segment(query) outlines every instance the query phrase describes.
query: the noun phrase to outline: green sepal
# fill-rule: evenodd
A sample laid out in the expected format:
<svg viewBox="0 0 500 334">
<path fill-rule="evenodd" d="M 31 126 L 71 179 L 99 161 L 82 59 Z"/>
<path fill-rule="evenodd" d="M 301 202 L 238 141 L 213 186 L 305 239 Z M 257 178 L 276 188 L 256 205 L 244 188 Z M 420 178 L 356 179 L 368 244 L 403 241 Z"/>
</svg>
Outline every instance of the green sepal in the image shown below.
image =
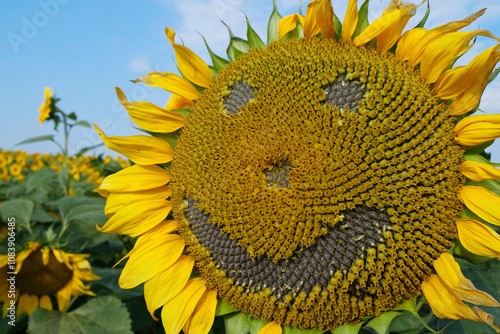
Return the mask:
<svg viewBox="0 0 500 334">
<path fill-rule="evenodd" d="M 298 328 L 294 327 L 288 327 L 283 327 L 282 329 L 282 333 L 285 334 L 321 334 L 326 332 L 328 330 L 320 330 L 319 328 L 303 329 Z"/>
<path fill-rule="evenodd" d="M 216 74 L 222 69 L 226 67 L 230 62 L 227 60 L 213 53 L 205 39 L 203 35 L 200 34 L 203 39 L 203 40 L 211 58 L 213 64 L 213 68 L 216 70 Z M 215 77 L 213 70 L 212 72 L 212 67 L 209 68 L 211 68 L 212 76 Z"/>
<path fill-rule="evenodd" d="M 464 154 L 480 154 L 488 147 L 494 143 L 494 140 L 492 140 L 487 142 L 476 146 L 466 147 L 466 153 Z"/>
<path fill-rule="evenodd" d="M 353 39 L 359 35 L 360 35 L 362 31 L 367 28 L 369 24 L 368 17 L 368 8 L 369 0 L 365 0 L 363 4 L 361 6 L 358 12 L 358 20 L 356 28 L 352 37 L 352 39 Z"/>
<path fill-rule="evenodd" d="M 148 132 L 149 134 L 153 136 L 164 140 L 167 141 L 170 146 L 174 149 L 176 148 L 178 138 L 180 135 L 180 130 L 176 130 L 176 131 L 169 133 L 154 133 Z"/>
<path fill-rule="evenodd" d="M 414 28 L 423 28 L 429 16 L 430 12 L 430 8 L 429 1 L 427 3 L 427 7 L 426 12 L 424 16 L 421 20 Z"/>
<path fill-rule="evenodd" d="M 295 39 L 299 39 L 304 38 L 303 29 L 303 27 L 300 21 L 298 21 L 295 29 L 287 33 L 283 36 L 281 40 L 286 41 L 284 40 Z"/>
<path fill-rule="evenodd" d="M 477 186 L 482 187 L 498 195 L 500 195 L 500 181 L 495 179 L 488 179 L 480 181 L 475 181 L 467 180 L 465 183 L 466 186 Z"/>
<path fill-rule="evenodd" d="M 218 73 L 217 69 L 213 66 L 210 66 L 209 64 L 209 70 L 210 68 L 211 75 L 213 79 L 218 75 Z"/>
<path fill-rule="evenodd" d="M 416 296 L 411 299 L 404 302 L 398 306 L 395 310 L 400 310 L 407 311 L 413 315 L 426 329 L 433 333 L 438 334 L 438 332 L 432 329 L 421 317 L 418 312 L 417 306 L 416 305 L 416 301 L 418 297 L 419 296 Z"/>
<path fill-rule="evenodd" d="M 239 311 L 238 310 L 228 303 L 221 300 L 218 300 L 217 306 L 216 309 L 215 316 L 220 316 L 228 314 L 235 312 Z"/>
<path fill-rule="evenodd" d="M 249 47 L 250 50 L 258 47 L 265 48 L 266 45 L 264 43 L 260 37 L 254 30 L 251 26 L 250 21 L 249 23 L 248 17 L 246 17 L 247 29 L 247 36 Z"/>
<path fill-rule="evenodd" d="M 378 334 L 388 334 L 390 330 L 390 328 L 395 319 L 402 314 L 402 312 L 394 311 L 389 311 L 383 313 L 378 316 L 375 317 L 367 323 L 365 327 L 371 328 L 372 329 Z"/>
<path fill-rule="evenodd" d="M 334 26 L 335 31 L 334 34 L 335 39 L 340 40 L 342 39 L 342 23 L 338 18 L 334 12 L 333 16 Z"/>
<path fill-rule="evenodd" d="M 467 250 L 460 241 L 459 239 L 455 239 L 454 242 L 455 242 L 455 246 L 453 247 L 453 251 L 452 255 L 459 258 L 463 259 L 469 262 L 470 263 L 478 265 L 487 262 L 493 258 L 478 255 Z"/>
<path fill-rule="evenodd" d="M 282 17 L 277 10 L 276 2 L 277 1 L 273 0 L 273 10 L 269 19 L 267 33 L 267 43 L 268 45 L 273 42 L 279 39 L 279 22 L 280 21 Z"/>
<path fill-rule="evenodd" d="M 361 321 L 360 323 L 356 324 L 346 324 L 338 327 L 334 329 L 331 333 L 334 334 L 358 334 L 363 324 Z"/>
<path fill-rule="evenodd" d="M 477 162 L 484 163 L 491 165 L 495 167 L 500 167 L 500 163 L 495 163 L 490 161 L 484 157 L 478 154 L 466 154 L 463 156 L 464 160 Z"/>
<path fill-rule="evenodd" d="M 491 83 L 496 78 L 500 72 L 500 67 L 496 69 L 495 69 L 490 76 L 488 80 L 487 84 Z"/>
<path fill-rule="evenodd" d="M 254 318 L 248 315 L 244 314 L 240 312 L 235 312 L 225 315 L 224 314 L 224 319 L 226 334 L 240 334 L 242 333 L 257 334 L 258 331 L 267 325 L 267 322 L 264 320 Z"/>
<path fill-rule="evenodd" d="M 229 27 L 224 22 L 223 24 L 227 27 L 229 35 L 230 35 L 230 42 L 227 49 L 227 54 L 231 62 L 232 61 L 233 61 L 241 55 L 249 51 L 250 47 L 249 42 L 241 38 L 234 36 L 234 35 Z"/>
</svg>

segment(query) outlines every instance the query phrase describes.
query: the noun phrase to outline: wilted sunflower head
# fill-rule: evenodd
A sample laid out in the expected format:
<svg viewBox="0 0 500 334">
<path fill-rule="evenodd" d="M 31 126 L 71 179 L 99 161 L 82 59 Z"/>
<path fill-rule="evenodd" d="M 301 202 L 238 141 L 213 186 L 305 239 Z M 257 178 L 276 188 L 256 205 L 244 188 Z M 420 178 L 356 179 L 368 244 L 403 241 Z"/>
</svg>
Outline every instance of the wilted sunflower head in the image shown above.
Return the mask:
<svg viewBox="0 0 500 334">
<path fill-rule="evenodd" d="M 15 254 L 15 259 L 6 255 L 0 255 L 0 275 L 3 281 L 0 285 L 1 299 L 3 303 L 3 317 L 7 315 L 12 295 L 9 291 L 15 288 L 15 296 L 17 303 L 16 317 L 26 312 L 29 316 L 38 308 L 53 310 L 51 296 L 56 296 L 59 311 L 64 312 L 68 307 L 71 297 L 85 294 L 90 295 L 96 295 L 81 281 L 89 281 L 99 279 L 97 275 L 93 274 L 89 263 L 86 259 L 89 255 L 66 253 L 58 249 L 42 247 L 39 243 L 29 242 L 29 249 Z M 15 277 L 14 281 L 6 280 L 11 277 Z"/>
<path fill-rule="evenodd" d="M 275 7 L 269 23 L 269 42 L 267 47 L 248 24 L 248 41 L 232 38 L 228 53 L 230 62 L 212 54 L 214 79 L 208 66 L 187 48 L 175 43 L 173 30 L 166 28 L 184 79 L 174 74 L 155 72 L 136 80 L 174 93 L 169 108 L 190 105 L 189 110 L 165 110 L 146 102 L 129 102 L 118 88 L 118 97 L 136 124 L 154 136 L 107 137 L 97 128 L 107 146 L 128 156 L 136 165 L 105 179 L 99 190 L 108 198 L 106 213 L 112 218 L 100 230 L 140 236 L 120 279 L 121 286 L 128 289 L 145 281 L 146 302 L 152 315 L 160 306 L 166 332 L 209 330 L 215 309 L 215 296 L 242 312 L 271 323 L 265 329 L 280 333 L 280 326 L 331 329 L 391 310 L 423 291 L 437 316 L 455 319 L 466 318 L 493 324 L 491 316 L 476 307 L 472 309 L 461 300 L 489 306 L 500 306 L 491 296 L 476 289 L 462 274 L 452 255 L 446 253 L 458 236 L 467 249 L 480 255 L 499 257 L 499 236 L 482 222 L 458 220 L 465 205 L 490 224 L 498 221 L 476 198 L 488 192 L 488 205 L 500 202 L 498 196 L 480 186 L 463 186 L 467 178 L 495 177 L 495 169 L 486 160 L 474 166 L 464 161 L 465 146 L 479 145 L 500 136 L 498 116 L 459 116 L 474 110 L 500 56 L 498 45 L 480 54 L 468 66 L 451 68 L 456 58 L 466 52 L 475 35 L 497 39 L 487 31 L 457 32 L 483 14 L 484 9 L 461 21 L 452 22 L 431 30 L 420 28 L 400 34 L 418 6 L 393 0 L 383 15 L 368 26 L 364 10 L 358 10 L 356 1 L 350 1 L 343 24 L 334 15 L 330 1 L 311 1 L 305 17 L 296 14 L 281 19 Z M 193 264 L 200 277 L 187 281 Z M 479 240 L 473 233 L 480 228 L 485 239 Z M 172 209 L 175 220 L 163 221 Z M 179 305 L 187 307 L 176 316 Z M 169 161 L 168 174 L 162 167 Z"/>
</svg>

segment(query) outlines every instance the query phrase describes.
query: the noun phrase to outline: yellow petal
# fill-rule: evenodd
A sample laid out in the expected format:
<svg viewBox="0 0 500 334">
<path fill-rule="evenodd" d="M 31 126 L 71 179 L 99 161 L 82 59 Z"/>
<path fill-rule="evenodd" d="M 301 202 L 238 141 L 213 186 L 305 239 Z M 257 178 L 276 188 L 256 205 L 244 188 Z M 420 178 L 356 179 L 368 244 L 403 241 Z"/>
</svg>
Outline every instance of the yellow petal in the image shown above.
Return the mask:
<svg viewBox="0 0 500 334">
<path fill-rule="evenodd" d="M 476 115 L 466 117 L 457 123 L 454 130 L 455 132 L 455 140 L 460 144 L 466 146 L 474 146 L 482 144 L 500 137 L 500 115 Z"/>
<path fill-rule="evenodd" d="M 447 286 L 450 287 L 459 298 L 477 305 L 500 307 L 500 304 L 490 295 L 485 292 L 478 290 L 469 279 L 466 278 L 461 271 L 460 267 L 451 254 L 447 253 L 442 253 L 438 259 L 434 261 L 434 267 L 440 277 Z"/>
<path fill-rule="evenodd" d="M 198 302 L 206 290 L 205 281 L 200 278 L 195 278 L 188 281 L 183 290 L 174 298 L 164 305 L 161 313 L 164 329 L 166 333 L 176 334 L 180 332 L 182 328 L 192 315 Z"/>
<path fill-rule="evenodd" d="M 149 243 L 143 242 L 135 245 L 133 249 L 128 255 L 129 258 L 121 274 L 119 281 L 120 288 L 129 289 L 134 287 L 149 280 L 160 273 L 166 270 L 179 259 L 185 246 L 182 236 L 173 234 L 165 234 L 164 232 L 162 239 L 152 239 Z"/>
<path fill-rule="evenodd" d="M 469 32 L 455 32 L 449 33 L 435 40 L 429 44 L 423 53 L 420 70 L 423 78 L 426 79 L 429 84 L 436 82 L 442 73 L 456 58 L 466 52 L 472 39 L 477 36 L 483 36 L 493 38 L 499 40 L 487 30 L 476 30 Z"/>
<path fill-rule="evenodd" d="M 72 289 L 71 289 L 65 287 L 57 292 L 57 298 L 58 308 L 59 312 L 65 312 L 69 306 L 69 304 L 72 294 Z"/>
<path fill-rule="evenodd" d="M 481 256 L 492 257 L 497 257 L 500 261 L 500 236 L 491 228 L 475 220 L 457 219 L 456 224 L 460 241 L 465 248 L 471 252 Z"/>
<path fill-rule="evenodd" d="M 187 334 L 207 334 L 210 330 L 214 322 L 217 303 L 217 290 L 212 290 L 207 288 L 207 289 L 201 298 L 196 306 L 192 316 L 186 323 L 182 330 Z"/>
<path fill-rule="evenodd" d="M 500 196 L 482 187 L 476 186 L 463 186 L 458 195 L 459 199 L 471 210 L 477 215 L 488 222 L 492 224 L 500 226 Z"/>
<path fill-rule="evenodd" d="M 421 62 L 422 56 L 425 49 L 431 42 L 447 33 L 457 31 L 467 26 L 485 13 L 485 9 L 483 9 L 462 20 L 450 22 L 438 27 L 429 30 L 421 28 L 412 29 L 406 32 L 401 38 L 398 43 L 398 46 L 396 50 L 396 56 L 403 60 L 409 60 L 409 65 L 414 66 Z"/>
<path fill-rule="evenodd" d="M 167 110 L 190 109 L 194 106 L 194 102 L 181 96 L 173 93 L 168 102 L 164 108 Z"/>
<path fill-rule="evenodd" d="M 117 212 L 123 208 L 133 203 L 137 202 L 155 200 L 163 199 L 167 199 L 171 194 L 170 188 L 164 186 L 156 188 L 139 191 L 129 192 L 115 192 L 110 194 L 107 199 L 105 209 L 105 214 L 109 217 L 110 214 Z"/>
<path fill-rule="evenodd" d="M 159 200 L 143 201 L 131 204 L 125 207 L 111 217 L 102 227 L 96 226 L 99 231 L 107 233 L 115 233 L 128 235 L 134 237 L 138 236 L 154 227 L 164 220 L 170 211 L 172 206 L 171 202 L 159 199 Z"/>
<path fill-rule="evenodd" d="M 257 333 L 258 334 L 280 334 L 282 333 L 282 329 L 280 325 L 274 322 L 270 322 Z"/>
<path fill-rule="evenodd" d="M 467 160 L 463 162 L 460 166 L 460 170 L 462 174 L 471 180 L 478 182 L 487 179 L 500 179 L 500 170 L 489 164 L 480 162 Z"/>
<path fill-rule="evenodd" d="M 38 308 L 38 297 L 35 295 L 23 294 L 19 299 L 19 301 L 17 307 L 17 313 L 16 317 L 20 316 L 21 314 L 26 312 L 29 316 L 30 315 Z"/>
<path fill-rule="evenodd" d="M 157 321 L 157 319 L 154 315 L 155 310 L 159 308 L 176 296 L 184 287 L 190 276 L 194 265 L 194 259 L 189 256 L 181 255 L 177 261 L 171 266 L 169 268 L 153 277 L 149 280 L 145 282 L 144 289 L 144 294 L 148 310 L 153 318 Z"/>
<path fill-rule="evenodd" d="M 50 297 L 47 295 L 43 295 L 45 296 L 41 296 L 39 300 L 39 307 L 45 309 L 49 310 L 53 310 L 53 306 Z"/>
<path fill-rule="evenodd" d="M 349 0 L 349 1 L 342 27 L 342 39 L 351 42 L 352 40 L 352 36 L 354 33 L 357 26 L 358 20 L 358 15 L 357 0 Z"/>
<path fill-rule="evenodd" d="M 185 125 L 186 119 L 181 114 L 163 109 L 149 102 L 128 102 L 123 92 L 117 86 L 116 88 L 117 95 L 120 102 L 125 108 L 132 119 L 138 126 L 148 131 L 159 133 L 167 133 L 175 131 Z"/>
<path fill-rule="evenodd" d="M 330 0 L 312 0 L 308 5 L 304 22 L 304 38 L 310 38 L 321 32 L 325 35 L 326 38 L 334 38 L 334 34 L 335 30 L 333 19 L 333 8 Z"/>
<path fill-rule="evenodd" d="M 289 32 L 294 30 L 295 29 L 297 25 L 297 21 L 301 21 L 302 24 L 304 24 L 304 20 L 305 18 L 301 15 L 297 14 L 293 14 L 284 17 L 280 19 L 278 27 L 279 33 L 279 39 L 283 38 L 284 35 Z"/>
<path fill-rule="evenodd" d="M 480 321 L 480 320 L 474 311 L 455 295 L 451 289 L 446 285 L 438 275 L 431 275 L 427 281 L 422 283 L 422 291 L 433 312 L 438 318 L 445 319 L 447 318 L 456 320 L 461 319 L 468 319 L 476 321 Z"/>
<path fill-rule="evenodd" d="M 179 95 L 185 98 L 190 100 L 194 100 L 199 98 L 199 94 L 195 87 L 191 83 L 185 79 L 173 73 L 164 73 L 154 71 L 143 77 L 138 78 L 131 81 L 135 83 L 138 82 L 142 82 L 147 85 L 161 88 L 166 90 L 174 94 Z"/>
<path fill-rule="evenodd" d="M 155 188 L 165 185 L 170 181 L 170 176 L 167 171 L 162 168 L 155 165 L 146 166 L 134 165 L 121 170 L 116 173 L 109 176 L 104 179 L 99 188 L 99 189 L 108 191 L 109 192 L 127 192 L 138 191 Z"/>
<path fill-rule="evenodd" d="M 402 31 L 408 22 L 410 18 L 416 14 L 416 6 L 412 3 L 405 3 L 399 0 L 392 0 L 389 5 L 387 9 L 383 13 L 383 15 L 386 15 L 397 10 L 402 10 L 406 8 L 412 8 L 407 13 L 398 20 L 394 22 L 386 29 L 380 33 L 377 37 L 377 48 L 383 52 L 387 52 L 398 40 L 401 36 Z"/>
<path fill-rule="evenodd" d="M 411 12 L 420 5 L 416 6 L 413 6 L 402 9 L 396 9 L 387 14 L 383 15 L 372 23 L 358 36 L 354 40 L 354 44 L 359 46 L 364 44 L 368 42 L 379 35 L 383 32 L 391 27 L 396 23 L 405 18 Z"/>
<path fill-rule="evenodd" d="M 166 141 L 155 137 L 146 136 L 142 135 L 126 137 L 117 137 L 119 136 L 107 137 L 94 123 L 94 126 L 104 143 L 108 148 L 126 156 L 136 164 L 147 165 L 163 163 L 169 162 L 173 159 L 174 151 Z"/>
<path fill-rule="evenodd" d="M 176 57 L 180 72 L 189 80 L 199 86 L 208 87 L 213 79 L 208 65 L 197 55 L 188 48 L 184 46 L 175 43 L 175 33 L 173 29 L 169 28 L 165 28 L 165 32 L 175 51 Z"/>
</svg>

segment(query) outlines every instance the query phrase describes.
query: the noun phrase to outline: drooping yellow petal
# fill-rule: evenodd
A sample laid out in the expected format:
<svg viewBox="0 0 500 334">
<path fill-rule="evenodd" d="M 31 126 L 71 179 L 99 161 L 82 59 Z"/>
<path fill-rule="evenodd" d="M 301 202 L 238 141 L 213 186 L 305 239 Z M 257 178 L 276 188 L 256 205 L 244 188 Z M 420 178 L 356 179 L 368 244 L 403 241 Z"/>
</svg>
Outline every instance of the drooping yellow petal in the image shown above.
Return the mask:
<svg viewBox="0 0 500 334">
<path fill-rule="evenodd" d="M 217 290 L 207 289 L 201 298 L 196 306 L 192 316 L 186 323 L 183 328 L 184 333 L 189 334 L 207 334 L 210 330 L 214 322 L 217 303 Z"/>
<path fill-rule="evenodd" d="M 266 325 L 266 326 L 259 330 L 260 331 L 256 334 L 281 334 L 282 332 L 282 330 L 281 325 L 278 324 L 274 322 L 271 322 Z"/>
<path fill-rule="evenodd" d="M 136 244 L 133 249 L 128 255 L 129 258 L 121 274 L 119 281 L 120 288 L 129 289 L 134 287 L 149 280 L 155 276 L 171 267 L 180 257 L 185 246 L 182 236 L 173 234 L 163 234 L 162 239 L 151 239 L 150 242 L 143 242 L 138 245 Z"/>
<path fill-rule="evenodd" d="M 53 310 L 53 306 L 50 297 L 47 295 L 42 295 L 44 296 L 40 296 L 39 301 L 39 308 L 41 308 L 49 310 Z"/>
<path fill-rule="evenodd" d="M 352 36 L 356 29 L 358 21 L 358 15 L 357 0 L 350 0 L 347 8 L 345 17 L 343 21 L 342 28 L 342 39 L 346 41 L 351 42 L 352 40 Z"/>
<path fill-rule="evenodd" d="M 21 314 L 26 312 L 29 316 L 30 315 L 37 309 L 39 304 L 38 296 L 34 295 L 24 294 L 19 298 L 19 301 L 17 307 L 17 312 L 16 317 L 20 316 Z"/>
<path fill-rule="evenodd" d="M 466 146 L 476 146 L 500 137 L 500 115 L 475 115 L 473 116 L 466 117 L 457 123 L 454 129 L 455 133 L 455 140 L 460 144 Z"/>
<path fill-rule="evenodd" d="M 164 108 L 167 110 L 190 109 L 194 106 L 194 102 L 181 96 L 176 94 L 172 94 L 172 95 L 167 103 Z"/>
<path fill-rule="evenodd" d="M 107 216 L 113 213 L 117 212 L 121 209 L 133 203 L 137 202 L 164 199 L 166 199 L 170 196 L 171 192 L 168 187 L 162 185 L 161 187 L 139 191 L 129 192 L 114 192 L 110 194 L 107 198 L 105 209 L 105 213 Z"/>
<path fill-rule="evenodd" d="M 148 310 L 153 318 L 157 321 L 157 319 L 154 315 L 155 310 L 159 308 L 176 296 L 184 287 L 190 276 L 194 265 L 194 259 L 189 256 L 181 255 L 175 263 L 167 269 L 144 283 L 144 294 Z"/>
<path fill-rule="evenodd" d="M 65 312 L 69 306 L 69 303 L 72 296 L 72 289 L 70 288 L 63 288 L 57 292 L 57 296 L 56 296 L 58 307 L 59 312 Z"/>
<path fill-rule="evenodd" d="M 463 319 L 467 319 L 477 321 L 482 321 L 475 312 L 453 293 L 453 292 L 442 280 L 438 275 L 431 275 L 427 281 L 422 283 L 422 291 L 433 312 L 438 318 L 445 319 L 447 318 L 456 320 Z"/>
<path fill-rule="evenodd" d="M 180 113 L 169 111 L 159 107 L 149 102 L 128 102 L 122 90 L 117 87 L 116 88 L 117 95 L 120 102 L 125 108 L 132 119 L 138 126 L 148 131 L 159 133 L 167 133 L 175 131 L 185 125 L 186 119 Z"/>
<path fill-rule="evenodd" d="M 412 3 L 405 3 L 400 0 L 392 0 L 386 10 L 384 10 L 383 15 L 386 15 L 396 10 L 402 10 L 406 8 L 410 8 L 412 9 L 399 19 L 394 22 L 386 29 L 380 33 L 377 37 L 377 48 L 383 52 L 387 52 L 398 40 L 401 36 L 402 31 L 408 22 L 410 18 L 416 14 L 416 6 Z"/>
<path fill-rule="evenodd" d="M 112 216 L 102 227 L 96 226 L 99 231 L 107 233 L 115 233 L 128 235 L 134 237 L 138 236 L 156 226 L 166 218 L 172 207 L 171 202 L 159 199 L 142 202 L 133 203 L 123 208 L 117 213 Z"/>
<path fill-rule="evenodd" d="M 365 44 L 385 31 L 390 28 L 396 23 L 405 18 L 411 12 L 417 7 L 421 5 L 408 7 L 401 9 L 396 9 L 384 15 L 377 19 L 372 23 L 359 35 L 354 39 L 354 44 L 359 46 Z"/>
<path fill-rule="evenodd" d="M 208 87 L 213 79 L 208 65 L 197 55 L 188 48 L 184 46 L 175 43 L 175 33 L 173 29 L 169 28 L 165 28 L 165 32 L 175 51 L 176 57 L 180 72 L 189 80 L 199 86 Z"/>
<path fill-rule="evenodd" d="M 142 82 L 147 85 L 162 88 L 174 94 L 179 95 L 185 98 L 190 100 L 194 100 L 199 98 L 199 93 L 196 89 L 190 82 L 183 78 L 173 73 L 164 73 L 154 71 L 143 77 L 138 78 L 131 81 L 135 83 L 138 82 Z"/>
<path fill-rule="evenodd" d="M 126 156 L 131 160 L 137 164 L 144 165 L 149 165 L 169 162 L 173 159 L 174 151 L 166 141 L 158 138 L 142 135 L 126 137 L 121 137 L 117 136 L 107 137 L 94 123 L 94 126 L 104 143 L 108 148 Z"/>
<path fill-rule="evenodd" d="M 455 32 L 467 26 L 485 13 L 485 9 L 483 9 L 462 20 L 450 22 L 438 27 L 429 30 L 421 28 L 412 29 L 406 32 L 403 35 L 399 41 L 396 51 L 396 56 L 403 60 L 408 60 L 410 65 L 414 66 L 420 63 L 424 52 L 426 48 L 431 42 L 444 35 L 451 32 Z"/>
<path fill-rule="evenodd" d="M 457 263 L 452 255 L 448 253 L 442 253 L 438 259 L 434 261 L 434 267 L 440 277 L 447 286 L 452 289 L 459 298 L 477 305 L 497 307 L 500 307 L 500 304 L 490 295 L 485 292 L 478 290 L 469 279 L 466 278 L 461 271 L 459 264 Z"/>
<path fill-rule="evenodd" d="M 200 278 L 195 278 L 188 281 L 183 290 L 174 298 L 164 305 L 161 313 L 164 329 L 166 333 L 176 334 L 179 333 L 185 324 L 191 317 L 196 306 L 206 290 L 205 281 Z"/>
<path fill-rule="evenodd" d="M 500 236 L 492 229 L 484 224 L 474 220 L 466 219 L 457 219 L 456 224 L 460 241 L 465 248 L 471 252 L 481 256 L 492 257 L 497 257 L 500 261 Z"/>
<path fill-rule="evenodd" d="M 138 165 L 134 165 L 118 171 L 118 172 L 106 177 L 100 185 L 99 189 L 108 191 L 109 192 L 129 192 L 138 191 L 155 188 L 165 185 L 170 181 L 170 176 L 166 170 L 155 165 L 144 166 Z"/>
<path fill-rule="evenodd" d="M 321 32 L 325 35 L 326 38 L 334 38 L 334 34 L 335 30 L 333 19 L 333 8 L 330 0 L 312 0 L 308 5 L 304 22 L 304 38 L 310 38 Z"/>
<path fill-rule="evenodd" d="M 489 164 L 475 161 L 467 160 L 460 165 L 460 169 L 461 173 L 471 180 L 478 182 L 487 179 L 500 179 L 500 169 L 496 168 Z"/>
<path fill-rule="evenodd" d="M 500 196 L 482 187 L 476 186 L 464 186 L 458 194 L 458 198 L 472 211 L 481 218 L 492 224 L 500 226 Z"/>
<path fill-rule="evenodd" d="M 472 39 L 477 36 L 483 36 L 493 38 L 499 40 L 487 30 L 476 30 L 469 32 L 455 32 L 447 34 L 435 40 L 429 44 L 423 53 L 420 70 L 422 76 L 429 84 L 436 82 L 445 69 L 459 56 L 466 52 Z"/>
<path fill-rule="evenodd" d="M 297 14 L 293 14 L 284 17 L 280 19 L 278 27 L 279 33 L 279 39 L 283 38 L 284 35 L 289 32 L 294 30 L 297 26 L 297 22 L 300 21 L 303 26 L 305 18 L 301 15 Z"/>
</svg>

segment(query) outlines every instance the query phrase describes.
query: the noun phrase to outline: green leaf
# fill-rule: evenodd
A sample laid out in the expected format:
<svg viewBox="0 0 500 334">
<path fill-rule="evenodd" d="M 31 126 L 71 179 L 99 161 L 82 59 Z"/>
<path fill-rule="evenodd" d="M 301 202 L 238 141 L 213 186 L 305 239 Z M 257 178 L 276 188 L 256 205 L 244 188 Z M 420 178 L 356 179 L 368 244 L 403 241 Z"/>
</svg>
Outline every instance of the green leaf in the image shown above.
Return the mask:
<svg viewBox="0 0 500 334">
<path fill-rule="evenodd" d="M 283 330 L 283 334 L 321 334 L 325 332 L 325 330 L 321 330 L 318 328 L 306 329 L 302 329 L 294 327 L 284 327 Z"/>
<path fill-rule="evenodd" d="M 68 215 L 69 217 L 71 211 L 75 210 L 69 218 L 72 219 L 77 219 L 79 216 L 79 214 L 84 214 L 77 208 L 83 205 L 96 205 L 95 210 L 99 206 L 103 209 L 105 204 L 105 199 L 101 198 L 88 197 L 82 196 L 67 196 L 60 199 L 57 204 L 61 214 L 62 220 L 68 220 Z"/>
<path fill-rule="evenodd" d="M 15 222 L 19 225 L 25 227 L 29 231 L 31 231 L 30 220 L 31 222 L 31 217 L 34 207 L 34 202 L 24 199 L 13 199 L 4 202 L 0 204 L 0 214 L 3 222 L 12 221 L 12 218 L 15 218 Z"/>
<path fill-rule="evenodd" d="M 203 39 L 203 40 L 211 58 L 213 66 L 215 69 L 217 73 L 222 69 L 226 67 L 230 62 L 227 60 L 213 53 L 205 39 L 203 35 L 200 34 Z M 212 72 L 212 76 L 214 76 L 213 74 Z"/>
<path fill-rule="evenodd" d="M 89 122 L 85 121 L 79 121 L 71 125 L 74 126 L 81 126 L 90 128 L 91 126 Z"/>
<path fill-rule="evenodd" d="M 255 334 L 266 325 L 268 324 L 265 320 L 257 319 L 251 317 L 251 316 L 238 312 L 224 315 L 224 320 L 225 324 L 226 334 L 240 334 L 244 333 Z"/>
<path fill-rule="evenodd" d="M 246 16 L 247 30 L 247 36 L 249 47 L 249 49 L 259 48 L 257 47 L 265 48 L 265 44 L 264 43 L 260 37 L 254 30 L 251 26 L 249 21 L 247 17 Z"/>
<path fill-rule="evenodd" d="M 76 120 L 75 121 L 77 120 L 77 116 L 75 112 L 72 112 L 68 115 L 67 116 L 68 118 L 72 120 Z"/>
<path fill-rule="evenodd" d="M 368 327 L 372 329 L 378 334 L 388 334 L 391 326 L 394 321 L 397 317 L 401 315 L 402 312 L 392 311 L 388 311 L 390 312 L 385 312 L 374 318 L 367 323 L 366 327 Z"/>
<path fill-rule="evenodd" d="M 353 39 L 359 35 L 369 24 L 368 17 L 368 8 L 369 0 L 365 0 L 363 4 L 361 6 L 358 12 L 358 22 L 354 33 L 352 37 L 352 39 Z"/>
<path fill-rule="evenodd" d="M 415 27 L 414 29 L 417 28 L 423 28 L 427 20 L 430 13 L 430 6 L 428 1 L 427 3 L 427 7 L 426 12 L 424 16 L 421 20 Z"/>
<path fill-rule="evenodd" d="M 111 296 L 95 297 L 85 304 L 71 312 L 64 313 L 42 309 L 37 309 L 29 319 L 28 330 L 29 334 L 47 333 L 90 334 L 100 333 L 105 334 L 132 334 L 130 315 L 125 305 L 118 298 Z"/>
<path fill-rule="evenodd" d="M 403 310 L 408 312 L 412 314 L 414 318 L 420 322 L 426 329 L 433 333 L 438 334 L 438 332 L 437 332 L 430 327 L 427 322 L 420 316 L 416 306 L 416 301 L 418 297 L 419 296 L 416 296 L 411 299 L 406 301 L 399 305 L 399 307 L 395 309 L 398 310 Z"/>
<path fill-rule="evenodd" d="M 230 313 L 237 312 L 237 311 L 238 310 L 228 303 L 225 302 L 221 300 L 218 300 L 215 316 L 218 316 L 225 315 Z"/>
<path fill-rule="evenodd" d="M 357 323 L 359 324 L 348 324 L 340 326 L 334 329 L 331 333 L 334 334 L 357 334 L 359 331 L 362 325 L 362 323 Z"/>
<path fill-rule="evenodd" d="M 132 289 L 123 289 L 119 286 L 118 282 L 123 268 L 93 268 L 93 273 L 94 273 L 102 278 L 97 281 L 92 281 L 92 291 L 99 295 L 102 294 L 111 294 L 116 297 L 125 300 L 132 299 L 139 296 L 143 296 L 144 294 L 143 286 L 141 285 L 136 287 Z"/>
<path fill-rule="evenodd" d="M 279 34 L 279 21 L 280 21 L 282 17 L 277 10 L 276 2 L 277 1 L 273 0 L 273 10 L 269 19 L 267 33 L 267 43 L 268 45 L 273 42 L 277 40 L 278 40 Z"/>
<path fill-rule="evenodd" d="M 54 135 L 46 135 L 44 136 L 39 136 L 27 139 L 23 141 L 22 141 L 15 145 L 16 146 L 24 144 L 37 142 L 44 141 L 53 141 L 54 137 Z"/>
<path fill-rule="evenodd" d="M 27 176 L 25 184 L 28 192 L 39 187 L 50 183 L 58 179 L 58 173 L 54 170 L 48 167 L 44 167 Z"/>
<path fill-rule="evenodd" d="M 101 143 L 99 144 L 87 147 L 82 148 L 76 155 L 76 156 L 80 156 L 86 153 L 87 152 L 99 147 L 103 146 L 104 144 L 105 143 Z"/>
</svg>

